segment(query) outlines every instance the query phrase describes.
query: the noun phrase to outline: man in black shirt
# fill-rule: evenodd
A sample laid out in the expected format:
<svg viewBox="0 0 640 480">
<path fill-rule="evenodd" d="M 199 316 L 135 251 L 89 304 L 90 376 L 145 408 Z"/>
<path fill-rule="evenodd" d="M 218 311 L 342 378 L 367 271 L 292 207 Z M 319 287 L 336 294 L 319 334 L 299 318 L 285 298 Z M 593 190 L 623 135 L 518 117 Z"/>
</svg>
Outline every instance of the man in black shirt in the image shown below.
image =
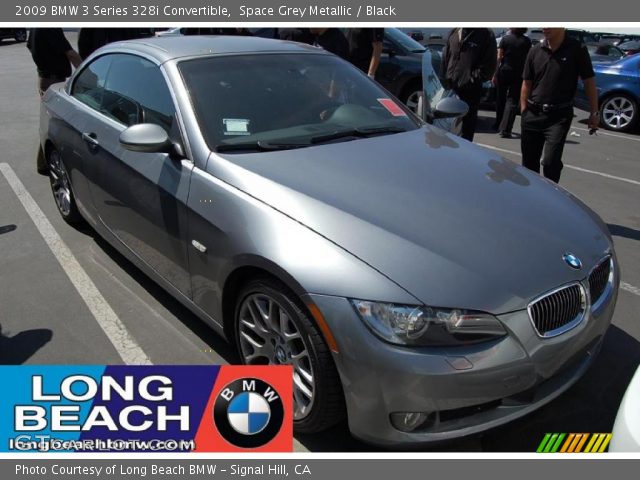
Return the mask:
<svg viewBox="0 0 640 480">
<path fill-rule="evenodd" d="M 315 36 L 311 33 L 309 28 L 282 28 L 278 30 L 278 35 L 281 40 L 285 40 L 297 42 L 302 43 L 312 44 Z"/>
<path fill-rule="evenodd" d="M 531 40 L 525 35 L 527 28 L 511 28 L 508 34 L 501 38 L 497 53 L 498 69 L 492 81 L 497 89 L 495 130 L 499 130 L 502 138 L 510 138 L 517 111 L 519 105 L 522 82 L 522 75 L 526 58 L 531 47 Z"/>
<path fill-rule="evenodd" d="M 374 78 L 380 62 L 384 37 L 384 28 L 352 28 L 347 30 L 347 38 L 349 46 L 349 61 L 354 65 L 367 74 L 370 78 Z"/>
<path fill-rule="evenodd" d="M 565 142 L 573 116 L 573 101 L 579 77 L 583 80 L 586 94 L 589 100 L 591 112 L 588 123 L 589 128 L 593 131 L 598 127 L 599 121 L 598 101 L 593 68 L 587 48 L 578 41 L 567 36 L 564 28 L 543 28 L 544 40 L 530 50 L 525 63 L 521 93 L 522 131 L 521 144 L 523 165 L 533 171 L 540 173 L 540 160 L 544 151 L 542 162 L 544 176 L 557 183 L 563 167 L 561 159 Z"/>
<path fill-rule="evenodd" d="M 38 72 L 38 90 L 41 98 L 51 84 L 62 82 L 71 75 L 72 70 L 71 65 L 75 67 L 79 66 L 82 60 L 78 54 L 70 45 L 63 32 L 62 28 L 31 28 L 27 43 L 27 47 L 30 51 Z"/>
<path fill-rule="evenodd" d="M 336 28 L 310 28 L 309 30 L 313 37 L 312 45 L 317 46 L 342 58 L 348 60 L 349 58 L 349 45 L 346 38 L 340 29 Z"/>
<path fill-rule="evenodd" d="M 458 96 L 469 105 L 469 109 L 462 122 L 462 138 L 472 141 L 474 136 L 479 105 L 482 94 L 482 84 L 492 78 L 496 68 L 496 44 L 495 37 L 492 31 L 486 28 L 456 28 L 450 34 L 444 49 L 441 69 L 445 87 L 453 89 Z"/>
<path fill-rule="evenodd" d="M 79 66 L 82 60 L 78 54 L 70 45 L 63 32 L 62 28 L 32 28 L 29 32 L 27 47 L 30 51 L 38 72 L 38 81 L 37 88 L 41 98 L 48 88 L 55 83 L 62 82 L 72 74 L 71 64 L 75 67 Z M 44 155 L 40 147 L 37 156 L 37 171 L 41 174 L 48 174 L 48 169 Z"/>
<path fill-rule="evenodd" d="M 81 28 L 78 35 L 78 51 L 83 61 L 92 53 L 99 48 L 110 43 L 140 38 L 143 38 L 143 29 L 137 28 Z"/>
</svg>

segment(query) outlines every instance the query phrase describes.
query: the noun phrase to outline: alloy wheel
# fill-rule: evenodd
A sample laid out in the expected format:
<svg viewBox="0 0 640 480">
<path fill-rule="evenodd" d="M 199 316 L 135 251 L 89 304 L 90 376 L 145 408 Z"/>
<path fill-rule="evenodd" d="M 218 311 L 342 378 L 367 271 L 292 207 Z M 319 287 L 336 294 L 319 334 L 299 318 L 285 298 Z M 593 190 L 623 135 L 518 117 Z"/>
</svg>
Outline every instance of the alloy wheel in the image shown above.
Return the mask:
<svg viewBox="0 0 640 480">
<path fill-rule="evenodd" d="M 18 29 L 15 33 L 14 39 L 18 42 L 25 42 L 27 39 L 27 31 L 24 29 Z"/>
<path fill-rule="evenodd" d="M 65 217 L 71 215 L 71 200 L 72 196 L 69 178 L 66 170 L 58 152 L 54 150 L 51 153 L 49 157 L 49 172 L 51 187 L 56 204 L 61 214 Z"/>
<path fill-rule="evenodd" d="M 615 96 L 605 101 L 602 110 L 602 118 L 607 127 L 616 130 L 623 130 L 629 127 L 635 116 L 636 105 L 630 100 L 623 96 Z"/>
<path fill-rule="evenodd" d="M 413 112 L 417 114 L 419 113 L 418 111 L 419 101 L 421 93 L 421 91 L 417 90 L 412 92 L 408 95 L 408 96 L 405 102 L 405 105 Z"/>
<path fill-rule="evenodd" d="M 296 322 L 280 303 L 270 296 L 262 293 L 256 293 L 248 296 L 243 300 L 239 310 L 239 341 L 244 363 L 250 365 L 293 365 L 294 373 L 294 420 L 300 420 L 306 417 L 312 409 L 315 397 L 315 380 L 309 350 L 304 340 L 299 327 Z"/>
</svg>

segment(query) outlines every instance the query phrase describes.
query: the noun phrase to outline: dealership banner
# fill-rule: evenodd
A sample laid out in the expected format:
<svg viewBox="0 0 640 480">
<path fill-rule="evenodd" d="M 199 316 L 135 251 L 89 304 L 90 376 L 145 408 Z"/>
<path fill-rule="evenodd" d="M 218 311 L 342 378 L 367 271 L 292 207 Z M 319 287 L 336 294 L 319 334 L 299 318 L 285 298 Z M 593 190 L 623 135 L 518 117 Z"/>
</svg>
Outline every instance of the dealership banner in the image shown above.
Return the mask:
<svg viewBox="0 0 640 480">
<path fill-rule="evenodd" d="M 335 459 L 319 459 L 310 457 L 249 459 L 245 457 L 230 459 L 194 459 L 190 458 L 171 460 L 159 459 L 93 459 L 89 460 L 43 459 L 37 461 L 25 459 L 0 459 L 0 476 L 3 480 L 44 478 L 49 479 L 64 478 L 104 480 L 135 479 L 155 480 L 167 478 L 197 480 L 208 478 L 219 480 L 231 480 L 240 478 L 274 480 L 327 480 L 346 479 L 385 480 L 402 478 L 413 479 L 426 479 L 437 478 L 450 480 L 513 478 L 520 480 L 538 480 L 550 478 L 577 478 L 584 480 L 611 478 L 631 478 L 636 475 L 640 460 L 620 459 L 603 459 L 596 462 L 586 459 L 560 460 L 561 456 L 542 461 L 529 459 L 503 459 L 489 458 L 482 460 L 459 459 L 455 458 L 441 459 L 374 458 L 370 454 L 367 458 Z"/>
<path fill-rule="evenodd" d="M 69 366 L 0 366 L 0 383 L 3 387 L 0 399 L 0 452 L 73 452 L 92 453 L 115 452 L 292 452 L 292 368 L 288 366 Z"/>
<path fill-rule="evenodd" d="M 107 2 L 82 0 L 17 0 L 0 4 L 0 19 L 5 22 L 16 22 L 29 25 L 42 22 L 78 22 L 84 24 L 95 22 L 169 23 L 178 26 L 191 22 L 201 23 L 206 22 L 226 23 L 231 22 L 325 22 L 336 23 L 376 22 L 391 25 L 401 22 L 526 22 L 530 24 L 538 22 L 626 22 L 640 20 L 640 2 L 626 2 L 618 8 L 603 8 L 603 3 L 598 0 L 567 1 L 543 0 L 527 3 L 504 0 L 484 0 L 480 1 L 462 0 L 455 2 L 417 2 L 413 0 L 376 1 L 364 0 L 281 0 L 277 1 L 251 0 L 111 0 Z"/>
</svg>

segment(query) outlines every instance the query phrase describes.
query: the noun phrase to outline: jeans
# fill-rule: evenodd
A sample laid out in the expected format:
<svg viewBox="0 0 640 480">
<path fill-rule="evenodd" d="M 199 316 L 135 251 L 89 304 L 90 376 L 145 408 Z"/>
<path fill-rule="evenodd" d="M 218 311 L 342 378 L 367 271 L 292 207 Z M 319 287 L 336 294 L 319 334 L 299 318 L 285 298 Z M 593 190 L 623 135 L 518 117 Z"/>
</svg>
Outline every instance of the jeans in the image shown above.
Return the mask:
<svg viewBox="0 0 640 480">
<path fill-rule="evenodd" d="M 534 111 L 533 107 L 529 107 L 522 114 L 521 118 L 522 128 L 521 145 L 523 166 L 540 174 L 540 164 L 542 163 L 544 176 L 558 184 L 563 166 L 561 159 L 566 138 L 570 128 L 574 110 L 570 107 L 555 111 L 548 112 Z"/>
</svg>

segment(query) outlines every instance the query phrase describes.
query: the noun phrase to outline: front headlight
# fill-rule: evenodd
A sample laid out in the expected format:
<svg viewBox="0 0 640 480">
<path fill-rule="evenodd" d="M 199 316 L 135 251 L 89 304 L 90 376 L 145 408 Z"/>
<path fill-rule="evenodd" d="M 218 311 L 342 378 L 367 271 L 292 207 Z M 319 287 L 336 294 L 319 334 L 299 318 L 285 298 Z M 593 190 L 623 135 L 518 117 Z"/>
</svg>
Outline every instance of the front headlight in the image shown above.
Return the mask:
<svg viewBox="0 0 640 480">
<path fill-rule="evenodd" d="M 449 346 L 466 345 L 490 340 L 506 335 L 506 331 L 500 321 L 491 315 L 484 313 L 458 309 L 443 309 L 424 306 L 413 306 L 374 302 L 359 300 L 350 300 L 360 317 L 369 328 L 382 339 L 395 344 L 414 346 Z"/>
</svg>

